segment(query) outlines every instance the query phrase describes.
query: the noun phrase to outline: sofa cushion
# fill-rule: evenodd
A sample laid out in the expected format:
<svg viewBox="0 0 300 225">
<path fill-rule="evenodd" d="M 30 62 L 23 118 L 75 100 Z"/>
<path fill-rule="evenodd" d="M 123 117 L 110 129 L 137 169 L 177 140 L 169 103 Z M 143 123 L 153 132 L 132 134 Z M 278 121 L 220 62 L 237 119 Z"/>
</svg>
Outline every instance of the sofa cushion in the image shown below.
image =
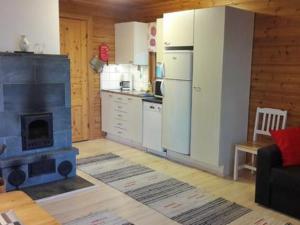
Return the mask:
<svg viewBox="0 0 300 225">
<path fill-rule="evenodd" d="M 276 168 L 272 168 L 270 182 L 271 180 L 272 185 L 280 186 L 281 187 L 291 190 L 300 192 L 300 166 L 290 166 L 292 167 Z"/>
<path fill-rule="evenodd" d="M 279 148 L 282 154 L 283 166 L 289 166 L 300 165 L 300 128 L 288 128 L 284 130 L 271 131 L 271 134 Z"/>
</svg>

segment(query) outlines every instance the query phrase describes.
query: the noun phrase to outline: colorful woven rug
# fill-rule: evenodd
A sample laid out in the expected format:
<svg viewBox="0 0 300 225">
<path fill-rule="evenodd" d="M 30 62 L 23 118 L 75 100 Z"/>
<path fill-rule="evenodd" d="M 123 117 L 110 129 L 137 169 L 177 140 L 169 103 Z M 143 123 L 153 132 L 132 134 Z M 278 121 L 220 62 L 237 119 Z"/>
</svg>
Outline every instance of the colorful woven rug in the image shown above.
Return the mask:
<svg viewBox="0 0 300 225">
<path fill-rule="evenodd" d="M 246 224 L 253 225 L 283 225 L 287 224 L 273 219 L 251 210 L 233 202 L 227 200 L 223 198 L 214 196 L 202 190 L 144 166 L 132 162 L 114 154 L 110 153 L 89 158 L 78 160 L 78 168 L 82 171 L 101 181 L 126 194 L 138 201 L 148 206 L 180 224 L 187 225 L 223 225 L 227 224 L 236 225 Z"/>
<path fill-rule="evenodd" d="M 118 217 L 118 216 L 111 212 L 96 212 L 81 218 L 73 220 L 73 221 L 63 224 L 66 225 L 135 225 L 131 223 L 122 218 Z"/>
</svg>

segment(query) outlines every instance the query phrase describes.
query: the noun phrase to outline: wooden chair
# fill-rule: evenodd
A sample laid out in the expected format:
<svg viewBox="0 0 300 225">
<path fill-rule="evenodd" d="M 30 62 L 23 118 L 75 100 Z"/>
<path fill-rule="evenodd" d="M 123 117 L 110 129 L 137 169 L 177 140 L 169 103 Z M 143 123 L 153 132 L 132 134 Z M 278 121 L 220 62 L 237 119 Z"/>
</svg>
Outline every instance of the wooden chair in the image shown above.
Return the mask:
<svg viewBox="0 0 300 225">
<path fill-rule="evenodd" d="M 271 136 L 270 131 L 272 130 L 285 129 L 286 125 L 287 115 L 287 111 L 277 109 L 267 108 L 257 108 L 256 114 L 254 131 L 253 136 L 253 140 L 251 143 L 241 144 L 235 146 L 234 174 L 234 180 L 238 180 L 238 171 L 241 169 L 248 169 L 254 172 L 256 168 L 254 164 L 255 158 L 258 149 L 266 145 L 266 143 L 260 143 L 257 141 L 258 135 L 262 135 Z M 252 165 L 247 164 L 239 165 L 239 152 L 247 153 L 251 154 L 252 160 Z"/>
</svg>

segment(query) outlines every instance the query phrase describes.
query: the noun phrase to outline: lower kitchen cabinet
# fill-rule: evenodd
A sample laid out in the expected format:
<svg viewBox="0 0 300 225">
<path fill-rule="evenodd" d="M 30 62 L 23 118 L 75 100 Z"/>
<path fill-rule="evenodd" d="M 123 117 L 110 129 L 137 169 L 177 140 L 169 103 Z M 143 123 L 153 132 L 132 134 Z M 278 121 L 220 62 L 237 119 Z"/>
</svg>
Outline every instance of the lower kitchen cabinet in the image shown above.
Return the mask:
<svg viewBox="0 0 300 225">
<path fill-rule="evenodd" d="M 142 143 L 142 120 L 143 116 L 142 105 L 142 99 L 137 97 L 128 97 L 128 124 L 129 128 L 128 130 L 129 138 L 134 141 L 138 143 Z"/>
<path fill-rule="evenodd" d="M 113 132 L 112 131 L 112 114 L 113 110 L 112 103 L 112 99 L 113 95 L 107 92 L 102 92 L 101 97 L 102 103 L 101 101 L 102 109 L 101 113 L 102 123 L 102 131 L 109 133 Z"/>
<path fill-rule="evenodd" d="M 108 92 L 102 92 L 102 131 L 107 132 L 108 134 L 116 136 L 138 144 L 142 144 L 142 99 L 138 97 L 129 96 L 120 94 L 116 94 Z"/>
</svg>

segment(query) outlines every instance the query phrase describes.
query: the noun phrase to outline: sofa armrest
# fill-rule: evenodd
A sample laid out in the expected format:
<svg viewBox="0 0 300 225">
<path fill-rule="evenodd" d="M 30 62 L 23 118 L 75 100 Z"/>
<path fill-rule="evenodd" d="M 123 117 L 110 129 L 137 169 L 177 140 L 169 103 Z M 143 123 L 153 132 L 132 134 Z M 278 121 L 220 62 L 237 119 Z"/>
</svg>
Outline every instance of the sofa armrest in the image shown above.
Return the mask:
<svg viewBox="0 0 300 225">
<path fill-rule="evenodd" d="M 270 192 L 270 185 L 271 169 L 275 167 L 282 167 L 282 161 L 281 154 L 277 145 L 273 145 L 267 146 L 262 148 L 258 150 L 257 159 L 256 185 L 255 198 L 255 202 L 267 206 L 269 206 Z"/>
</svg>

